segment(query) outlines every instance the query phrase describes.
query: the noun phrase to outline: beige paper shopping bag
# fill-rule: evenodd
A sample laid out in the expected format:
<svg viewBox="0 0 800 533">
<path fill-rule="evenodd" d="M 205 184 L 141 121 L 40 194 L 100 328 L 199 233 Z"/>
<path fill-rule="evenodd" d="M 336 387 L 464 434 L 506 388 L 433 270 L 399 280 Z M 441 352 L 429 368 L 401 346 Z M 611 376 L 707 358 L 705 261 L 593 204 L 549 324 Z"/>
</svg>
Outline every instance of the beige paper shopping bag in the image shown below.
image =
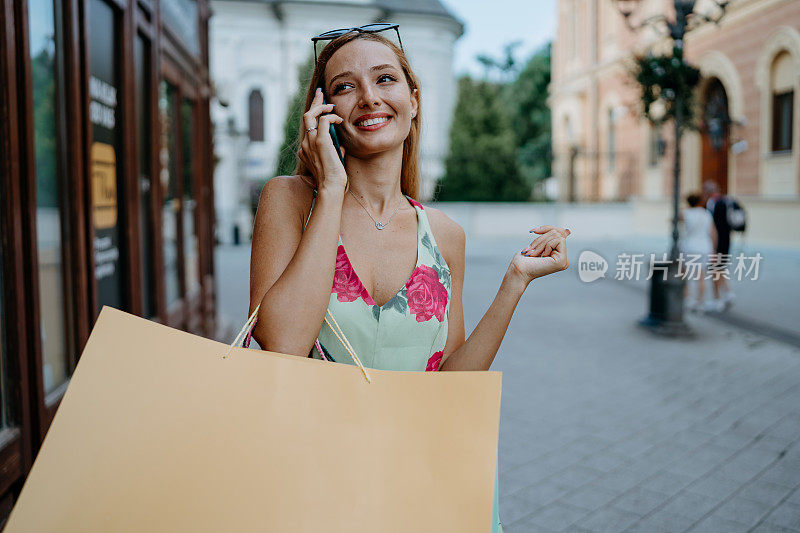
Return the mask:
<svg viewBox="0 0 800 533">
<path fill-rule="evenodd" d="M 93 531 L 168 532 L 429 532 L 488 533 L 491 523 L 502 376 L 497 372 L 396 372 L 369 369 L 370 384 L 355 366 L 239 348 L 223 359 L 228 346 L 105 307 L 100 315 L 7 526 L 6 532 Z"/>
</svg>

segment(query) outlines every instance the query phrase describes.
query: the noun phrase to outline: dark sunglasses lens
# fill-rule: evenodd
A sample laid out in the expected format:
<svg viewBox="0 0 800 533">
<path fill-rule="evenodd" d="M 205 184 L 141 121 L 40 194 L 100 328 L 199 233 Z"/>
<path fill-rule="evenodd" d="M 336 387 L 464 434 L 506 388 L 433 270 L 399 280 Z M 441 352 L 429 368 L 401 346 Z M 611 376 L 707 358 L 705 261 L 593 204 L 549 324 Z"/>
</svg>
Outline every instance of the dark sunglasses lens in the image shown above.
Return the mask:
<svg viewBox="0 0 800 533">
<path fill-rule="evenodd" d="M 331 30 L 323 33 L 317 36 L 323 38 L 333 38 L 338 37 L 347 33 L 352 29 L 334 29 L 336 30 Z"/>
<path fill-rule="evenodd" d="M 365 31 L 381 31 L 392 28 L 395 25 L 388 23 L 374 23 L 372 24 L 368 24 L 359 28 Z"/>
</svg>

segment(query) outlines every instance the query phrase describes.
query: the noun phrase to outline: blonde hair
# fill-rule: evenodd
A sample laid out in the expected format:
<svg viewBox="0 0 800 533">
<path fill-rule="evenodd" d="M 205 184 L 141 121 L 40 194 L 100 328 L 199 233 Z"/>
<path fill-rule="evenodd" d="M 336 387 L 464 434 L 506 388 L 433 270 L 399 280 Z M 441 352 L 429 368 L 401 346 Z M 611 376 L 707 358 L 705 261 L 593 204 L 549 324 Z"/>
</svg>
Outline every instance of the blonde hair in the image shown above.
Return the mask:
<svg viewBox="0 0 800 533">
<path fill-rule="evenodd" d="M 333 54 L 344 45 L 358 39 L 370 40 L 382 43 L 394 52 L 399 62 L 411 92 L 417 88 L 418 109 L 415 116 L 411 121 L 410 131 L 404 142 L 403 149 L 401 173 L 401 189 L 402 193 L 416 199 L 419 191 L 419 142 L 421 130 L 421 111 L 422 103 L 418 80 L 412 69 L 406 57 L 399 47 L 389 40 L 375 33 L 368 33 L 350 32 L 333 40 L 324 47 L 320 53 L 311 78 L 307 91 L 304 113 L 309 109 L 314 98 L 317 87 L 324 87 L 325 71 L 327 63 Z M 316 178 L 310 174 L 310 170 L 302 161 L 298 162 L 293 174 L 312 177 L 314 188 L 317 188 Z M 299 147 L 305 127 L 301 118 L 301 122 L 295 147 Z"/>
</svg>

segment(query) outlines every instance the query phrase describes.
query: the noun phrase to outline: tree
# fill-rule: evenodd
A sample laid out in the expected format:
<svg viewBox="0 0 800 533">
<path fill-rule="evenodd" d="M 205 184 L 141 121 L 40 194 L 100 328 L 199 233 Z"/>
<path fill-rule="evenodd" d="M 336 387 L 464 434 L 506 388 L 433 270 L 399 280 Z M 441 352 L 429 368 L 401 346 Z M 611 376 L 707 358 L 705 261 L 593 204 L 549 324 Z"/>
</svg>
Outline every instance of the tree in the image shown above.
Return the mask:
<svg viewBox="0 0 800 533">
<path fill-rule="evenodd" d="M 304 109 L 307 88 L 312 76 L 315 64 L 313 55 L 309 55 L 308 59 L 299 67 L 298 76 L 298 87 L 290 102 L 288 112 L 284 124 L 284 139 L 279 150 L 277 167 L 274 175 L 278 176 L 285 175 L 292 175 L 298 162 L 297 152 L 299 148 L 298 140 L 300 123 Z"/>
<path fill-rule="evenodd" d="M 463 76 L 458 83 L 458 95 L 450 137 L 450 150 L 445 162 L 445 174 L 438 187 L 437 200 L 486 201 L 524 201 L 529 199 L 530 189 L 524 182 L 518 171 L 516 159 L 517 139 L 511 125 L 508 107 L 503 100 L 503 85 L 483 80 L 474 80 L 468 76 Z"/>
<path fill-rule="evenodd" d="M 547 103 L 548 87 L 550 83 L 551 46 L 549 43 L 533 55 L 521 71 L 515 81 L 506 87 L 506 101 L 510 103 L 512 108 L 512 127 L 516 136 L 518 149 L 517 160 L 519 170 L 528 185 L 532 187 L 537 182 L 551 175 L 551 161 L 552 157 L 551 140 L 551 115 Z"/>
</svg>

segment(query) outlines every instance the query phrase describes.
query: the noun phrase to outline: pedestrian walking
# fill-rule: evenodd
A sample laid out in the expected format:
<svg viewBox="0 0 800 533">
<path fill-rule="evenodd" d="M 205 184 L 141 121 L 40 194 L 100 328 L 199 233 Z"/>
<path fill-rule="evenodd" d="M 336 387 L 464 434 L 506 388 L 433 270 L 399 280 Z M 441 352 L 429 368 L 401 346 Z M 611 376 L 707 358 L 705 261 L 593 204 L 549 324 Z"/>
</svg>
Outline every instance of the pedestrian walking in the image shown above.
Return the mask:
<svg viewBox="0 0 800 533">
<path fill-rule="evenodd" d="M 293 176 L 276 177 L 265 183 L 257 210 L 251 256 L 250 313 L 260 306 L 253 337 L 267 350 L 351 364 L 344 344 L 349 345 L 365 366 L 382 369 L 424 371 L 489 370 L 521 296 L 533 279 L 567 269 L 566 240 L 570 230 L 548 225 L 531 230 L 539 236 L 511 259 L 496 297 L 473 332 L 465 339 L 462 300 L 465 260 L 465 234 L 461 227 L 440 211 L 416 201 L 419 186 L 418 167 L 421 124 L 421 95 L 418 80 L 401 48 L 376 32 L 398 26 L 373 24 L 365 27 L 325 32 L 312 40 L 333 39 L 320 52 L 307 92 L 300 136 L 299 162 Z M 501 531 L 496 483 L 492 532 Z M 335 319 L 344 339 L 326 321 L 328 313 Z M 337 154 L 331 130 L 332 124 L 342 150 Z"/>
<path fill-rule="evenodd" d="M 685 300 L 687 309 L 692 310 L 713 308 L 713 304 L 706 301 L 704 297 L 705 276 L 709 260 L 716 247 L 717 234 L 712 216 L 702 204 L 701 193 L 695 192 L 688 195 L 686 200 L 689 207 L 683 210 L 680 217 L 682 224 L 680 247 L 685 263 L 697 265 L 684 268 L 684 275 L 688 277 L 685 287 Z M 696 297 L 690 297 L 690 285 L 691 281 L 696 281 Z"/>
<path fill-rule="evenodd" d="M 710 310 L 722 311 L 730 306 L 735 296 L 731 290 L 728 281 L 728 272 L 731 260 L 730 255 L 731 231 L 744 231 L 745 227 L 744 211 L 734 199 L 722 194 L 717 183 L 712 181 L 706 181 L 703 186 L 706 208 L 712 216 L 717 234 L 717 239 L 714 256 L 709 265 L 709 269 L 713 274 L 712 278 L 714 299 L 710 306 Z"/>
</svg>

